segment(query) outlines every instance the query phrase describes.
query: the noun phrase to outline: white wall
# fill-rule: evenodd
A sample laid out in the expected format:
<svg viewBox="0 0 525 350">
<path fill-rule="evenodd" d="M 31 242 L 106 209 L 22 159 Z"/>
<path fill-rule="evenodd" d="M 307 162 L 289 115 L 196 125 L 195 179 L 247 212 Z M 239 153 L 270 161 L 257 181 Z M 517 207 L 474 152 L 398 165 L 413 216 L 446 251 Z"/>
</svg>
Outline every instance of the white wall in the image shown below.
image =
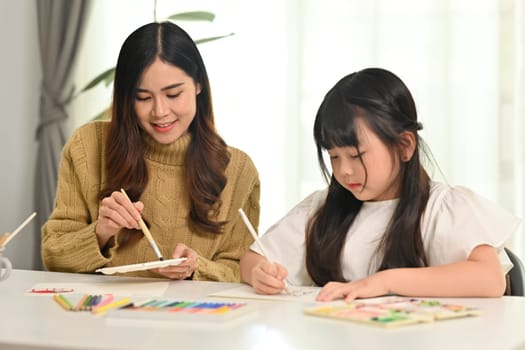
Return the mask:
<svg viewBox="0 0 525 350">
<path fill-rule="evenodd" d="M 36 5 L 34 0 L 18 0 L 16 1 L 0 1 L 0 41 L 1 45 L 0 58 L 0 162 L 2 169 L 0 177 L 0 233 L 13 231 L 34 209 L 33 195 L 35 162 L 37 147 L 35 136 L 38 116 L 39 98 L 39 88 L 41 80 L 41 73 L 37 33 Z M 40 231 L 33 222 L 6 246 L 4 254 L 9 257 L 14 267 L 21 269 L 30 269 L 36 260 L 40 261 L 40 255 L 35 253 L 35 242 L 40 241 Z"/>
</svg>

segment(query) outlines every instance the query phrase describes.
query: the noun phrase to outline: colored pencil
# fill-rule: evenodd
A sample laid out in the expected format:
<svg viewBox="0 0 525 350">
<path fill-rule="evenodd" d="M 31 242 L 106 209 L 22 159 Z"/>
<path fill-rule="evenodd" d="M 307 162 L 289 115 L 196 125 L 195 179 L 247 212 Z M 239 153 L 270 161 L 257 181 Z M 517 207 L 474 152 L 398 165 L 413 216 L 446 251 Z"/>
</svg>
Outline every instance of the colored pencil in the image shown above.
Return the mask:
<svg viewBox="0 0 525 350">
<path fill-rule="evenodd" d="M 121 299 L 107 304 L 103 306 L 97 307 L 92 309 L 92 312 L 96 314 L 102 314 L 111 309 L 118 308 L 125 306 L 131 303 L 131 299 L 128 297 Z"/>
<path fill-rule="evenodd" d="M 81 310 L 90 310 L 91 308 L 91 306 L 90 306 L 94 297 L 93 295 L 88 295 L 86 299 L 85 299 L 83 304 L 81 308 Z"/>
<path fill-rule="evenodd" d="M 101 307 L 110 303 L 113 302 L 114 298 L 115 297 L 111 294 L 108 294 L 106 298 L 100 301 L 96 306 L 97 307 Z"/>
<path fill-rule="evenodd" d="M 268 260 L 269 260 L 269 256 L 265 250 L 264 246 L 260 240 L 257 233 L 253 227 L 251 223 L 241 207 L 238 210 L 241 217 L 245 224 L 255 241 L 261 251 L 262 255 Z M 284 284 L 285 286 L 284 290 L 289 293 L 288 287 L 290 284 L 286 281 L 288 280 L 284 280 Z"/>
<path fill-rule="evenodd" d="M 246 226 L 251 234 L 262 253 L 262 255 L 268 259 L 268 254 L 267 254 L 263 245 L 258 236 L 257 232 L 256 232 L 248 218 L 244 212 L 242 208 L 239 208 L 239 213 Z"/>
<path fill-rule="evenodd" d="M 89 306 L 89 310 L 91 310 L 95 307 L 100 303 L 102 299 L 102 295 L 95 295 L 92 299 Z"/>
<path fill-rule="evenodd" d="M 88 295 L 86 294 L 82 296 L 80 300 L 79 300 L 74 308 L 75 311 L 81 311 L 83 308 L 88 297 Z"/>
<path fill-rule="evenodd" d="M 54 296 L 53 294 L 53 299 L 63 308 L 68 311 L 69 311 L 73 309 L 73 305 L 71 303 L 64 295 L 60 294 L 55 294 Z"/>
</svg>

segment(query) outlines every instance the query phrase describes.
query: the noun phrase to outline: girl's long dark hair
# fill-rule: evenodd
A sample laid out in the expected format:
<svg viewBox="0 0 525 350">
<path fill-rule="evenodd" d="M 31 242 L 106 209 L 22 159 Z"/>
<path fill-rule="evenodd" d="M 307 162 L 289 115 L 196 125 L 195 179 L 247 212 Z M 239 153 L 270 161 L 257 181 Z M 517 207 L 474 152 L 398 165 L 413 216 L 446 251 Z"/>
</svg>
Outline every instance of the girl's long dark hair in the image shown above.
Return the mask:
<svg viewBox="0 0 525 350">
<path fill-rule="evenodd" d="M 401 185 L 398 204 L 378 248 L 381 259 L 378 270 L 402 267 L 418 267 L 427 265 L 421 234 L 420 219 L 428 201 L 430 189 L 430 179 L 420 161 L 420 146 L 422 142 L 417 133 L 422 127 L 418 121 L 415 104 L 410 92 L 403 82 L 395 75 L 387 70 L 376 68 L 369 68 L 349 75 L 340 80 L 326 95 L 317 113 L 314 125 L 314 137 L 317 148 L 318 161 L 322 172 L 329 185 L 326 201 L 311 218 L 306 229 L 306 263 L 308 272 L 315 283 L 323 285 L 330 281 L 345 281 L 342 271 L 342 253 L 347 233 L 362 206 L 362 202 L 338 183 L 328 170 L 323 157 L 323 152 L 334 147 L 355 147 L 359 150 L 355 118 L 361 118 L 368 126 L 393 153 L 400 149 L 400 134 L 407 131 L 415 134 L 416 146 L 412 158 L 407 162 L 400 162 Z"/>
<path fill-rule="evenodd" d="M 178 67 L 191 77 L 196 84 L 200 84 L 201 90 L 197 97 L 197 114 L 188 129 L 192 136 L 186 156 L 186 186 L 191 202 L 191 207 L 189 215 L 190 223 L 199 231 L 221 233 L 225 223 L 214 220 L 221 204 L 220 195 L 226 184 L 225 170 L 230 160 L 230 154 L 225 143 L 215 129 L 210 86 L 205 66 L 195 43 L 185 31 L 171 22 L 145 24 L 133 32 L 125 41 L 119 54 L 115 73 L 114 90 L 110 128 L 106 143 L 105 166 L 107 173 L 107 185 L 101 190 L 100 199 L 108 196 L 113 192 L 125 188 L 130 198 L 135 202 L 139 199 L 148 181 L 148 171 L 145 161 L 146 146 L 144 136 L 134 109 L 134 104 L 137 85 L 143 72 L 158 57 L 164 62 Z"/>
</svg>

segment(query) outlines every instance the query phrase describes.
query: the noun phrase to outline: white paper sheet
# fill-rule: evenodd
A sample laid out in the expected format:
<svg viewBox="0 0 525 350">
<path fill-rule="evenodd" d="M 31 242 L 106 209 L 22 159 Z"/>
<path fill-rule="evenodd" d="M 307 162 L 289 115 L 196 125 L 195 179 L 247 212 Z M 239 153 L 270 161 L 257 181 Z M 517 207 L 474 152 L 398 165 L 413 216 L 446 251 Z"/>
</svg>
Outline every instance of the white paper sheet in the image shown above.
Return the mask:
<svg viewBox="0 0 525 350">
<path fill-rule="evenodd" d="M 241 286 L 224 290 L 207 295 L 213 297 L 239 298 L 242 299 L 259 299 L 281 301 L 304 302 L 310 303 L 314 302 L 317 295 L 321 288 L 312 286 L 292 286 L 288 287 L 288 292 L 284 292 L 276 295 L 269 295 L 257 294 L 251 286 L 247 285 L 243 285 Z"/>
</svg>

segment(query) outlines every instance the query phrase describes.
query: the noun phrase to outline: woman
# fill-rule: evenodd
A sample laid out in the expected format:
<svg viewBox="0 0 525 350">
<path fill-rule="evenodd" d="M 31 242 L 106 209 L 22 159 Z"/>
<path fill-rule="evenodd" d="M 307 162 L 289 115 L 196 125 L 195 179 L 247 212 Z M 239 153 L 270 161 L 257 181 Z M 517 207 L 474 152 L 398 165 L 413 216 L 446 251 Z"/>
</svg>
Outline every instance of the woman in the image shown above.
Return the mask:
<svg viewBox="0 0 525 350">
<path fill-rule="evenodd" d="M 60 166 L 55 208 L 43 229 L 42 258 L 48 270 L 75 272 L 93 272 L 98 268 L 157 260 L 155 253 L 140 230 L 139 221 L 141 217 L 147 222 L 163 256 L 172 258 L 187 257 L 180 265 L 129 274 L 137 276 L 203 280 L 239 281 L 239 258 L 253 240 L 237 214 L 238 207 L 244 209 L 252 222 L 258 225 L 260 185 L 257 170 L 249 157 L 243 151 L 227 146 L 215 130 L 210 88 L 206 70 L 196 45 L 186 32 L 173 23 L 149 23 L 137 29 L 125 41 L 120 52 L 116 68 L 111 122 L 91 122 L 79 128 L 64 147 Z M 126 198 L 120 189 L 125 189 L 132 203 Z"/>
</svg>

